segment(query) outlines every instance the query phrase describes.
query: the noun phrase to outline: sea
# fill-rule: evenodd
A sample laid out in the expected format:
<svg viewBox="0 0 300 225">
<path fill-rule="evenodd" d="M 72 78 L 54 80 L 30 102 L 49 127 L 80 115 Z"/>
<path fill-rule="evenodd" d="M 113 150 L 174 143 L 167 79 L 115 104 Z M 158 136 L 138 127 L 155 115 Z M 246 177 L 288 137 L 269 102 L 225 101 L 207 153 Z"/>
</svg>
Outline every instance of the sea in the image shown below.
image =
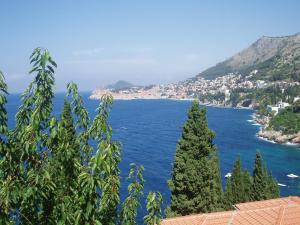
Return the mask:
<svg viewBox="0 0 300 225">
<path fill-rule="evenodd" d="M 130 167 L 130 163 L 135 163 L 138 165 L 143 165 L 145 169 L 144 174 L 145 183 L 144 192 L 144 196 L 141 200 L 142 207 L 139 209 L 138 224 L 142 224 L 142 217 L 146 214 L 145 205 L 145 199 L 149 191 L 158 191 L 162 193 L 163 199 L 163 210 L 170 204 L 170 191 L 168 187 L 167 182 L 170 178 L 177 142 L 181 135 L 182 128 L 187 118 L 187 112 L 191 104 L 191 101 L 173 100 L 116 100 L 114 102 L 109 121 L 113 129 L 113 138 L 122 143 L 122 162 L 120 163 L 121 173 L 121 198 L 124 199 L 128 193 L 127 186 L 128 182 L 126 178 Z M 300 175 L 300 148 L 296 146 L 275 144 L 258 138 L 256 134 L 261 127 L 252 120 L 253 110 L 245 109 L 223 108 L 207 106 L 207 115 L 209 127 L 215 132 L 216 136 L 214 142 L 218 149 L 220 160 L 220 164 L 223 186 L 224 188 L 226 180 L 225 175 L 232 170 L 233 164 L 238 156 L 240 156 L 243 167 L 252 173 L 256 151 L 260 151 L 267 167 L 278 181 L 280 188 L 281 196 L 297 195 L 300 196 L 299 178 L 288 178 L 288 174 Z M 7 108 L 10 128 L 14 126 L 14 117 L 20 104 L 20 94 L 13 94 L 8 97 Z M 88 110 L 91 117 L 95 116 L 96 109 L 100 102 L 96 100 L 89 99 L 90 93 L 82 93 L 85 105 Z M 65 93 L 56 93 L 54 101 L 54 107 L 53 114 L 59 115 L 63 104 Z"/>
</svg>

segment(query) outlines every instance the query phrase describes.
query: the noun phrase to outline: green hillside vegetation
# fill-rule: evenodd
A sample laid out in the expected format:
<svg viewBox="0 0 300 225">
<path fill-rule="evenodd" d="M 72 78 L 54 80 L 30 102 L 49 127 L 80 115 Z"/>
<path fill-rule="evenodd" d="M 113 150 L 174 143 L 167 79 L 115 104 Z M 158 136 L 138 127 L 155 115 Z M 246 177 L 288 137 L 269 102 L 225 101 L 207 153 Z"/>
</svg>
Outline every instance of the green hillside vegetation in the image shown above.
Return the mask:
<svg viewBox="0 0 300 225">
<path fill-rule="evenodd" d="M 248 76 L 251 71 L 257 70 L 257 73 L 253 75 L 252 80 L 267 80 L 271 81 L 284 80 L 300 81 L 300 33 L 294 35 L 283 37 L 263 37 L 258 40 L 249 47 L 228 59 L 200 73 L 198 76 L 211 80 L 229 73 L 238 73 L 244 76 Z"/>
<path fill-rule="evenodd" d="M 300 57 L 299 55 L 294 58 L 293 62 L 285 62 L 278 54 L 270 59 L 266 60 L 265 62 L 254 65 L 240 71 L 242 75 L 248 75 L 251 71 L 255 70 L 259 71 L 250 79 L 255 80 L 263 80 L 274 81 L 283 80 L 300 81 Z"/>
<path fill-rule="evenodd" d="M 277 131 L 281 131 L 286 134 L 291 134 L 296 133 L 300 131 L 300 100 L 299 100 L 292 105 L 286 108 L 271 119 L 269 126 L 269 128 L 273 129 Z"/>
<path fill-rule="evenodd" d="M 254 103 L 256 108 L 261 115 L 270 115 L 267 111 L 267 105 L 273 105 L 277 104 L 280 100 L 285 101 L 283 102 L 293 103 L 295 97 L 299 96 L 300 90 L 300 85 L 294 86 L 292 86 L 284 88 L 284 92 L 282 94 L 282 88 L 277 85 L 276 85 L 265 88 L 257 89 L 251 89 L 239 88 L 235 89 L 231 92 L 230 101 L 230 102 L 234 107 L 250 99 L 250 103 Z M 246 106 L 248 105 L 243 105 Z"/>
</svg>

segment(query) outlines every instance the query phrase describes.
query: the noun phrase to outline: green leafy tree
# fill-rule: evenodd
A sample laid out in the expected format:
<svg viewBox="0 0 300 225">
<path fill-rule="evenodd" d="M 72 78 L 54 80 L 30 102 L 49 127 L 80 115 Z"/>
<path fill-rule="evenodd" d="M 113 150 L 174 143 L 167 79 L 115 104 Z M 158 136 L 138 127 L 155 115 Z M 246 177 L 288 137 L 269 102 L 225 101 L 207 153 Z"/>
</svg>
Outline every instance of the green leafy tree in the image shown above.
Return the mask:
<svg viewBox="0 0 300 225">
<path fill-rule="evenodd" d="M 130 180 L 132 180 L 132 182 L 128 187 L 129 194 L 128 195 L 123 204 L 121 215 L 121 220 L 122 224 L 127 225 L 132 225 L 136 224 L 137 210 L 137 209 L 140 205 L 140 199 L 143 195 L 144 180 L 142 174 L 144 167 L 142 166 L 138 166 L 134 164 L 131 164 L 131 167 L 128 178 Z"/>
<path fill-rule="evenodd" d="M 213 143 L 214 133 L 208 127 L 205 109 L 201 109 L 197 101 L 193 101 L 192 105 L 188 113 L 188 119 L 183 128 L 182 135 L 178 143 L 176 151 L 173 169 L 172 178 L 169 182 L 169 186 L 171 190 L 171 204 L 168 210 L 168 215 L 185 215 L 193 213 L 208 212 L 219 210 L 222 206 L 222 193 L 218 158 L 216 148 Z"/>
<path fill-rule="evenodd" d="M 120 143 L 112 139 L 112 129 L 107 121 L 112 106 L 113 100 L 110 95 L 104 95 L 97 110 L 97 114 L 92 122 L 84 105 L 76 84 L 70 83 L 67 87 L 68 91 L 60 118 L 53 115 L 54 79 L 56 64 L 46 49 L 36 48 L 30 58 L 32 66 L 30 73 L 34 75 L 33 80 L 21 96 L 22 103 L 16 115 L 16 126 L 10 130 L 7 125 L 7 113 L 5 109 L 7 90 L 3 74 L 0 74 L 0 224 L 28 224 L 32 225 L 65 224 L 95 224 L 99 225 L 126 224 L 135 224 L 140 200 L 144 184 L 142 176 L 143 166 L 131 170 L 129 177 L 134 178 L 129 187 L 129 195 L 122 204 L 119 193 L 121 184 L 119 164 L 121 160 L 121 150 Z M 161 195 L 157 193 L 154 198 L 151 192 L 147 206 L 149 214 L 145 223 L 150 224 L 158 223 L 160 215 L 160 209 Z M 96 146 L 91 144 L 96 142 Z"/>
<path fill-rule="evenodd" d="M 149 214 L 144 217 L 144 223 L 148 225 L 152 225 L 154 224 L 159 225 L 162 217 L 161 206 L 163 199 L 162 200 L 162 195 L 158 192 L 149 192 L 148 196 L 147 197 L 147 205 L 146 205 L 148 213 Z"/>
</svg>

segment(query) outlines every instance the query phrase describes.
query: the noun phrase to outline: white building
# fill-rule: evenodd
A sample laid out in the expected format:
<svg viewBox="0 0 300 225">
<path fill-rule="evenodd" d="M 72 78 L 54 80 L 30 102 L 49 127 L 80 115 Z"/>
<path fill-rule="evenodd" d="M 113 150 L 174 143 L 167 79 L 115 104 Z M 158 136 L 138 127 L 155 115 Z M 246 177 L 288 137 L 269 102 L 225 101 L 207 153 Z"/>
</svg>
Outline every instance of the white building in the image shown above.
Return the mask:
<svg viewBox="0 0 300 225">
<path fill-rule="evenodd" d="M 289 106 L 291 104 L 284 102 L 280 101 L 280 102 L 275 105 L 276 106 L 268 105 L 267 108 L 268 112 L 270 112 L 271 114 L 273 111 L 275 116 L 277 114 L 285 108 Z"/>
<path fill-rule="evenodd" d="M 225 96 L 225 103 L 230 100 L 230 92 L 227 88 L 224 92 Z"/>
<path fill-rule="evenodd" d="M 300 100 L 300 97 L 295 97 L 293 102 L 295 102 L 299 100 Z"/>
</svg>

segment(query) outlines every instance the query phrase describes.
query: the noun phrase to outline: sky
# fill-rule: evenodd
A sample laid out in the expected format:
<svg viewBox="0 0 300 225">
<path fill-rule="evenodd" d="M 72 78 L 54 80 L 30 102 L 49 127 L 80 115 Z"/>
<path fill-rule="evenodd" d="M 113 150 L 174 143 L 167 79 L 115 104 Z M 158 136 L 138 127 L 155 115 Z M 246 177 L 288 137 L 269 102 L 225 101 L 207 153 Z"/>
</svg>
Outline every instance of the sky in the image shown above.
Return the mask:
<svg viewBox="0 0 300 225">
<path fill-rule="evenodd" d="M 27 73 L 30 69 L 29 56 L 35 47 L 42 47 L 47 48 L 58 65 L 56 72 L 56 91 L 64 91 L 67 82 L 73 81 L 77 83 L 81 91 L 89 91 L 120 80 L 125 80 L 135 84 L 143 85 L 152 84 L 164 84 L 187 79 L 244 49 L 264 35 L 269 36 L 281 36 L 290 35 L 300 32 L 300 1 L 296 0 L 194 0 L 135 0 L 120 1 L 112 0 L 108 1 L 94 0 L 53 0 L 49 1 L 29 0 L 24 1 L 10 0 L 0 0 L 0 70 L 4 73 L 10 92 L 22 92 L 33 77 Z"/>
</svg>

